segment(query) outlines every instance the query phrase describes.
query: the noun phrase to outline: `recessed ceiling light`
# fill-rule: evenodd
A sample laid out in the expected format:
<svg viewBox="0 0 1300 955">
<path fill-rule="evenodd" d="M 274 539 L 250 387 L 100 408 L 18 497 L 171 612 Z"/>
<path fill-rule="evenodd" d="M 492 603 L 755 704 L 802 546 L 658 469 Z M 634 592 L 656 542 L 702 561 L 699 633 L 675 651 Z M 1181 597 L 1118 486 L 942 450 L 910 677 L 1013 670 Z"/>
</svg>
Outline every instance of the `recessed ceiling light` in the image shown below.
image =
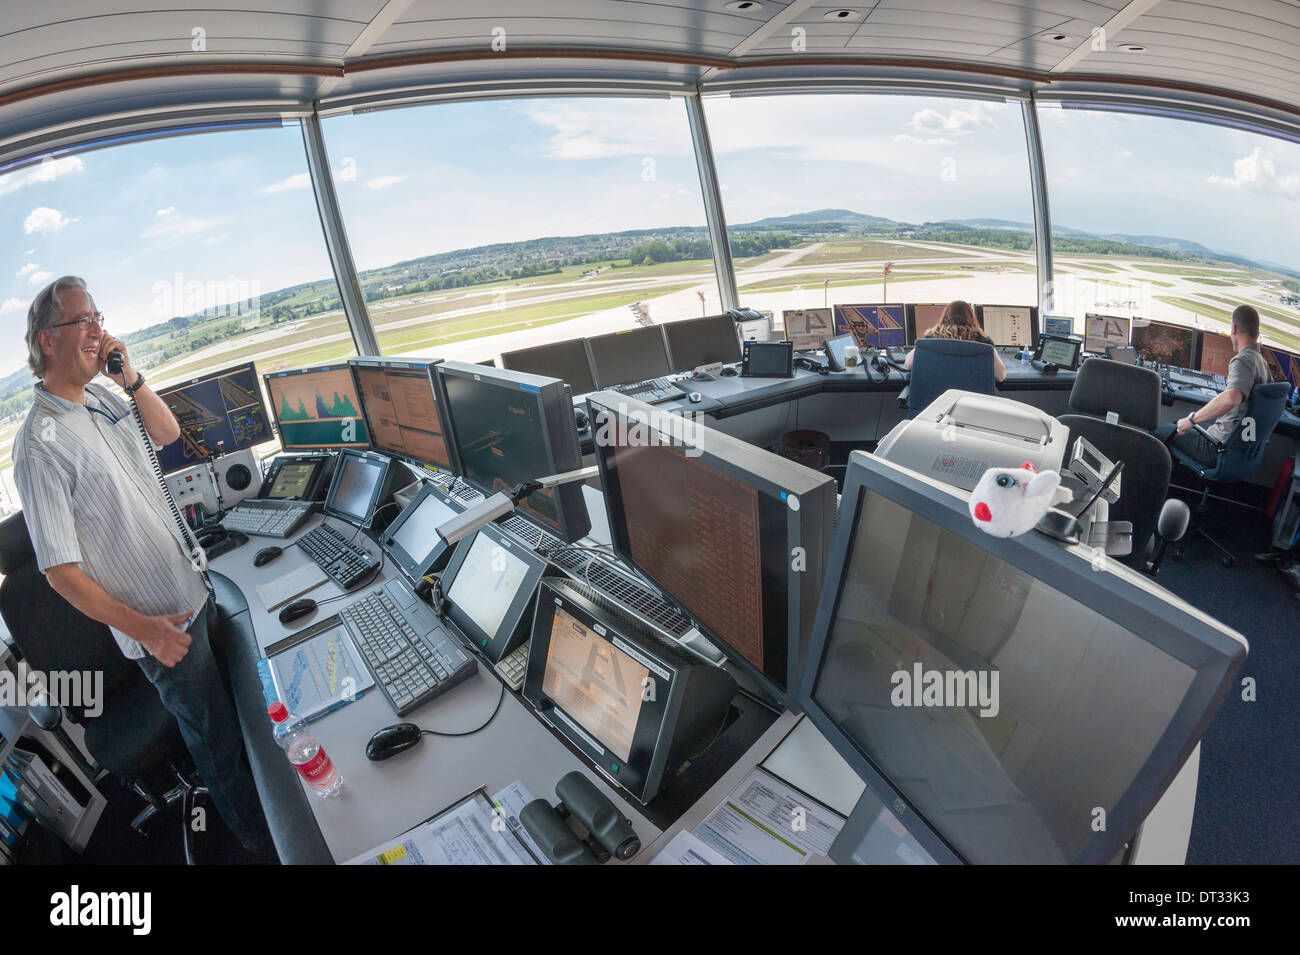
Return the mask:
<svg viewBox="0 0 1300 955">
<path fill-rule="evenodd" d="M 727 9 L 742 12 L 754 12 L 762 9 L 763 3 L 758 0 L 730 0 L 723 5 Z"/>
<path fill-rule="evenodd" d="M 1131 53 L 1137 53 L 1146 52 L 1147 48 L 1143 45 L 1130 43 L 1118 44 L 1118 49 L 1121 51 Z"/>
<path fill-rule="evenodd" d="M 863 15 L 861 11 L 849 9 L 831 10 L 824 14 L 824 19 L 835 21 L 853 21 L 862 19 Z"/>
<path fill-rule="evenodd" d="M 1042 35 L 1042 38 L 1052 42 L 1063 43 L 1069 43 L 1073 42 L 1073 38 L 1068 34 L 1057 32 L 1050 32 Z"/>
</svg>

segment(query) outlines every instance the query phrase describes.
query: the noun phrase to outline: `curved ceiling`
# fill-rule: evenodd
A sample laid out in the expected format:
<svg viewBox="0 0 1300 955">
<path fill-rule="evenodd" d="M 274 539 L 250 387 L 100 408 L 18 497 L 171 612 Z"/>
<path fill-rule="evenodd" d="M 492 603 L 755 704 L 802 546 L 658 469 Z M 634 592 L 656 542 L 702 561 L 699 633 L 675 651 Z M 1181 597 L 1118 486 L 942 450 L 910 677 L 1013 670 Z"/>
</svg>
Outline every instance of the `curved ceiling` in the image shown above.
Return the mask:
<svg viewBox="0 0 1300 955">
<path fill-rule="evenodd" d="M 832 86 L 872 82 L 912 86 L 965 84 L 975 92 L 1085 97 L 1099 100 L 1142 94 L 1151 100 L 1220 110 L 1280 128 L 1300 130 L 1300 0 L 1240 0 L 1219 4 L 1170 0 L 782 0 L 263 0 L 249 10 L 194 0 L 141 10 L 141 0 L 47 0 L 39 4 L 7 4 L 0 32 L 0 161 L 11 163 L 101 136 L 224 118 L 274 120 L 315 108 L 328 112 L 414 99 L 504 92 L 587 92 L 630 88 L 664 94 L 805 85 Z"/>
</svg>

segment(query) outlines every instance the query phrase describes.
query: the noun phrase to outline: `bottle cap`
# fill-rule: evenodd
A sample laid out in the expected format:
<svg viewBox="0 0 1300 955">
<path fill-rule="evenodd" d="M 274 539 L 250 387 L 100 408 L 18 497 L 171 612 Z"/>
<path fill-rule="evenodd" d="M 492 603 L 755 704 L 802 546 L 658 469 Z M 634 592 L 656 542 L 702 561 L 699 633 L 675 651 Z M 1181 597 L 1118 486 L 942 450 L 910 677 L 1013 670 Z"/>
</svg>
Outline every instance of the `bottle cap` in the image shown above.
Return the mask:
<svg viewBox="0 0 1300 955">
<path fill-rule="evenodd" d="M 285 705 L 278 701 L 268 706 L 268 713 L 272 720 L 277 723 L 283 722 L 287 719 L 289 714 Z"/>
</svg>

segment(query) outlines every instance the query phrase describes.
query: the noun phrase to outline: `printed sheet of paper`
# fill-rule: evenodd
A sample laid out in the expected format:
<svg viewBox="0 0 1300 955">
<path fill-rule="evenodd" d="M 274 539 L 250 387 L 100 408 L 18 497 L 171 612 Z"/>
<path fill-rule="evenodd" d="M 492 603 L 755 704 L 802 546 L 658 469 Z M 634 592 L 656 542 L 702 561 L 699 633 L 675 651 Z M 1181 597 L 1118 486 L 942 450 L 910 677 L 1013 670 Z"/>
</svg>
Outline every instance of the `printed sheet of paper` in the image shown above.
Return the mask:
<svg viewBox="0 0 1300 955">
<path fill-rule="evenodd" d="M 693 833 L 687 830 L 682 830 L 651 860 L 650 865 L 733 865 L 730 860 L 704 842 Z"/>
<path fill-rule="evenodd" d="M 508 827 L 493 823 L 497 816 L 485 792 L 480 789 L 461 800 L 450 808 L 406 833 L 348 861 L 347 865 L 531 865 L 536 863 Z"/>
<path fill-rule="evenodd" d="M 801 865 L 815 855 L 825 856 L 845 821 L 843 817 L 796 790 L 759 766 L 694 830 L 700 839 L 733 863 L 742 865 L 769 864 Z"/>
</svg>

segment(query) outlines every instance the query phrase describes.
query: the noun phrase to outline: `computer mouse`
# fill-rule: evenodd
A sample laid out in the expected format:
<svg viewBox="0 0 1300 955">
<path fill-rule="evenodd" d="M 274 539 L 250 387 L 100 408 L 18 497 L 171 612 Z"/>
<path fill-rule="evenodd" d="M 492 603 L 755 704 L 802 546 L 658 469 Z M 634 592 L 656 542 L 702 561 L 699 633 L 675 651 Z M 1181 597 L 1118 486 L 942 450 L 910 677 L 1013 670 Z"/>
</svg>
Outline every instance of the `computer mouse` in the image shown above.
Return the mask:
<svg viewBox="0 0 1300 955">
<path fill-rule="evenodd" d="M 377 731 L 367 743 L 365 753 L 367 758 L 372 761 L 383 761 L 416 745 L 422 737 L 422 731 L 417 725 L 407 722 L 392 725 Z"/>
<path fill-rule="evenodd" d="M 289 624 L 317 610 L 317 603 L 309 598 L 302 598 L 292 602 L 281 609 L 279 613 L 279 621 L 283 624 Z"/>
<path fill-rule="evenodd" d="M 720 375 L 724 377 L 733 377 L 738 375 L 738 371 L 734 368 L 729 366 L 722 369 Z"/>
<path fill-rule="evenodd" d="M 688 400 L 692 403 L 697 403 L 701 402 L 703 397 L 701 393 L 697 392 L 691 392 L 688 396 Z"/>
<path fill-rule="evenodd" d="M 265 547 L 258 551 L 254 558 L 254 565 L 259 568 L 279 557 L 283 551 L 281 547 L 273 545 Z"/>
</svg>

